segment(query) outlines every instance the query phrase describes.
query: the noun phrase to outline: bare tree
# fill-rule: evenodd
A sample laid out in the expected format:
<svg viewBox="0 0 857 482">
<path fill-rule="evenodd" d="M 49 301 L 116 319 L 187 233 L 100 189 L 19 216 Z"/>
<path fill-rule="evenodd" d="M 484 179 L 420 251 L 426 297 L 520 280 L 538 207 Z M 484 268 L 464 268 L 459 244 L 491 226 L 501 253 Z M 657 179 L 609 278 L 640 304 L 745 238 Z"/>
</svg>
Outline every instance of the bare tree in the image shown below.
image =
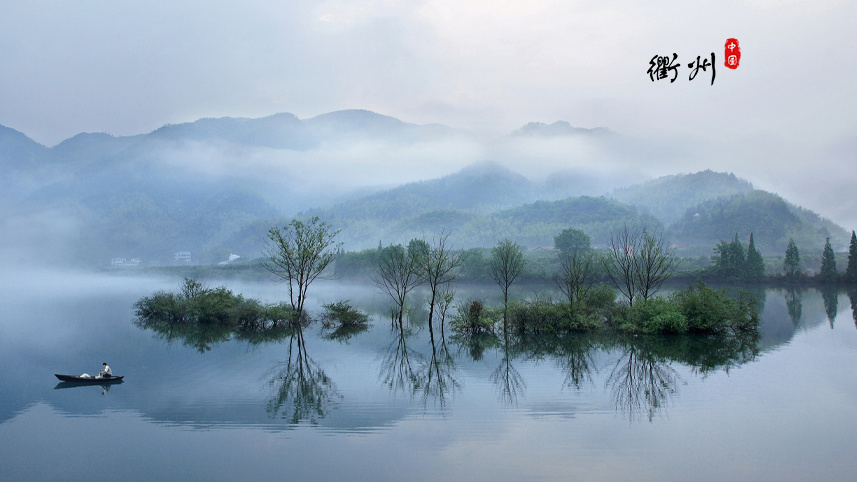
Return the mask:
<svg viewBox="0 0 857 482">
<path fill-rule="evenodd" d="M 376 273 L 371 277 L 381 291 L 389 295 L 394 301 L 398 324 L 402 326 L 405 304 L 407 294 L 422 282 L 418 274 L 418 257 L 412 251 L 406 250 L 402 245 L 396 245 L 383 248 Z"/>
<path fill-rule="evenodd" d="M 500 287 L 503 292 L 504 300 L 504 325 L 507 317 L 508 303 L 508 292 L 511 285 L 523 270 L 525 263 L 522 250 L 519 245 L 508 239 L 504 239 L 498 243 L 496 247 L 492 248 L 492 257 L 489 267 L 489 273 L 491 277 Z"/>
<path fill-rule="evenodd" d="M 590 252 L 577 252 L 573 253 L 559 253 L 560 267 L 559 273 L 555 275 L 554 280 L 557 286 L 566 297 L 570 307 L 584 298 L 590 289 L 594 281 L 593 274 L 594 269 L 593 260 L 593 254 Z"/>
<path fill-rule="evenodd" d="M 637 265 L 636 254 L 639 250 L 639 233 L 624 226 L 621 231 L 611 233 L 610 246 L 606 257 L 603 262 L 607 273 L 613 283 L 628 300 L 631 306 L 638 291 L 637 283 L 638 279 L 636 275 Z"/>
<path fill-rule="evenodd" d="M 268 271 L 288 283 L 290 303 L 297 316 L 297 321 L 301 319 L 309 285 L 321 274 L 336 257 L 336 251 L 343 243 L 334 243 L 334 238 L 339 232 L 325 222 L 320 222 L 318 217 L 313 217 L 307 224 L 294 218 L 285 228 L 271 228 L 268 235 L 269 241 L 265 249 L 266 259 L 264 265 Z"/>
<path fill-rule="evenodd" d="M 454 280 L 457 274 L 456 268 L 460 265 L 460 259 L 458 253 L 454 252 L 448 244 L 449 233 L 441 233 L 434 241 L 434 245 L 425 250 L 416 257 L 420 266 L 419 275 L 422 280 L 429 285 L 430 291 L 429 330 L 433 333 L 432 324 L 435 304 L 441 287 L 450 283 Z"/>
<path fill-rule="evenodd" d="M 677 268 L 678 262 L 673 251 L 668 248 L 661 232 L 654 236 L 645 229 L 641 231 L 631 230 L 626 226 L 620 231 L 611 234 L 610 246 L 605 263 L 605 269 L 614 284 L 633 306 L 634 298 L 641 298 L 645 301 L 656 293 L 665 281 L 670 278 Z"/>
<path fill-rule="evenodd" d="M 653 296 L 659 291 L 663 283 L 673 275 L 679 265 L 673 251 L 666 246 L 662 233 L 657 233 L 657 237 L 646 230 L 643 230 L 639 245 L 639 251 L 637 257 L 637 268 L 636 273 L 639 295 L 644 301 Z"/>
</svg>

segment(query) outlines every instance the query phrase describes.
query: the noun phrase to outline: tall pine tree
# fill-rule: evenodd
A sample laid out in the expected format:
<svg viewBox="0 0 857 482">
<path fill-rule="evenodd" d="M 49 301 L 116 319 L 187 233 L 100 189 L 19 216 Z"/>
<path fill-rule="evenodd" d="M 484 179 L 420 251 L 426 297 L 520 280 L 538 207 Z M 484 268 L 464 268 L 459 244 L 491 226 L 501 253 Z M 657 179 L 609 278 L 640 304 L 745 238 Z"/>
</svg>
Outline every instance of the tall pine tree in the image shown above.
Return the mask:
<svg viewBox="0 0 857 482">
<path fill-rule="evenodd" d="M 754 242 L 753 233 L 751 233 L 749 243 L 746 259 L 745 272 L 745 277 L 747 280 L 754 281 L 762 279 L 765 274 L 765 270 L 764 261 L 761 254 L 756 248 Z"/>
<path fill-rule="evenodd" d="M 835 256 L 828 237 L 824 247 L 819 277 L 825 282 L 831 282 L 835 280 L 837 275 L 835 260 Z"/>
<path fill-rule="evenodd" d="M 800 257 L 798 249 L 793 241 L 790 237 L 785 253 L 784 264 L 783 264 L 785 273 L 788 278 L 792 278 L 800 274 Z"/>
<path fill-rule="evenodd" d="M 848 262 L 845 274 L 846 280 L 851 283 L 857 283 L 857 235 L 855 235 L 855 231 L 852 230 L 852 234 L 850 244 Z"/>
<path fill-rule="evenodd" d="M 739 241 L 737 233 L 736 233 L 733 240 L 729 245 L 729 256 L 731 265 L 734 267 L 732 277 L 734 279 L 740 279 L 744 278 L 746 269 L 744 251 L 742 243 Z"/>
</svg>

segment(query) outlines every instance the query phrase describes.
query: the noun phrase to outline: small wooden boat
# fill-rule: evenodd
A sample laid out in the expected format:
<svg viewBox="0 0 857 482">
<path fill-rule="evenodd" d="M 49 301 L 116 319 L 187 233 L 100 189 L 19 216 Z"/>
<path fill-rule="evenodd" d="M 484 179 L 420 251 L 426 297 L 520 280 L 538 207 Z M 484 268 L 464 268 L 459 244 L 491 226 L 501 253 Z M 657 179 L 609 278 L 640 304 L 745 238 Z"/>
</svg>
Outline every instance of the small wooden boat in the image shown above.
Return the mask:
<svg viewBox="0 0 857 482">
<path fill-rule="evenodd" d="M 125 376 L 117 376 L 103 377 L 99 376 L 95 377 L 84 377 L 71 375 L 67 375 L 55 374 L 58 379 L 64 382 L 93 383 L 99 384 L 108 383 L 120 382 Z"/>
</svg>

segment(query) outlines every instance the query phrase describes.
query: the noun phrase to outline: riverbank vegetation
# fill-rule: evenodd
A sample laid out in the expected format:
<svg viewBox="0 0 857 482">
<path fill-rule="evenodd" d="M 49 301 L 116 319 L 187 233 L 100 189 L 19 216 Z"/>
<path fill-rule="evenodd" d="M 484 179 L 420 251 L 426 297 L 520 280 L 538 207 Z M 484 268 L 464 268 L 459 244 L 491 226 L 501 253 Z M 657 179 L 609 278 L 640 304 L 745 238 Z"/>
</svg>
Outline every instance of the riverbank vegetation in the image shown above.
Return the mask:
<svg viewBox="0 0 857 482">
<path fill-rule="evenodd" d="M 135 304 L 139 320 L 158 320 L 163 323 L 229 326 L 238 332 L 261 333 L 286 324 L 298 328 L 319 319 L 332 338 L 345 337 L 366 328 L 370 317 L 345 301 L 324 304 L 324 314 L 313 316 L 303 311 L 307 287 L 316 278 L 335 269 L 338 277 L 346 279 L 368 274 L 381 292 L 389 296 L 391 324 L 400 328 L 418 307 L 408 296 L 417 286 L 428 286 L 427 299 L 415 302 L 426 305 L 428 326 L 432 339 L 437 325 L 443 338 L 447 323 L 456 332 L 473 336 L 515 332 L 519 336 L 605 331 L 635 334 L 718 334 L 728 336 L 755 330 L 758 324 L 757 301 L 749 292 L 713 288 L 706 283 L 783 283 L 794 286 L 810 282 L 830 284 L 857 282 L 857 236 L 853 233 L 847 268 L 842 274 L 836 270 L 836 258 L 828 240 L 821 256 L 821 271 L 807 274 L 797 244 L 791 239 L 780 262 L 781 273 L 768 274 L 770 266 L 756 248 L 752 232 L 746 249 L 736 234 L 730 242 L 722 241 L 713 248 L 709 266 L 682 270 L 683 260 L 677 257 L 661 231 L 627 227 L 613 231 L 607 245 L 594 249 L 586 232 L 567 227 L 554 238 L 554 249 L 532 251 L 506 238 L 490 249 L 455 250 L 449 243 L 449 235 L 443 231 L 430 242 L 415 238 L 407 246 L 395 245 L 346 254 L 333 240 L 338 231 L 315 218 L 305 224 L 296 220 L 281 230 L 270 230 L 271 247 L 265 268 L 289 283 L 289 303 L 267 305 L 235 294 L 224 287 L 208 288 L 194 279 L 185 279 L 179 293 L 160 292 Z M 502 306 L 492 306 L 484 299 L 456 299 L 455 282 L 496 282 L 502 295 Z M 523 298 L 514 292 L 516 284 L 551 280 L 562 296 L 555 298 L 556 290 L 541 290 Z M 669 280 L 684 284 L 684 289 L 673 286 L 668 297 L 658 294 Z"/>
<path fill-rule="evenodd" d="M 289 303 L 264 304 L 258 300 L 243 297 L 222 286 L 211 288 L 196 280 L 186 278 L 180 286 L 178 292 L 159 291 L 150 296 L 141 298 L 134 304 L 137 326 L 154 331 L 169 341 L 178 339 L 202 352 L 210 350 L 212 345 L 234 339 L 258 343 L 281 339 L 319 319 L 331 338 L 346 338 L 368 328 L 368 315 L 352 307 L 347 300 L 324 305 L 324 312 L 317 317 L 303 311 L 299 314 Z"/>
</svg>

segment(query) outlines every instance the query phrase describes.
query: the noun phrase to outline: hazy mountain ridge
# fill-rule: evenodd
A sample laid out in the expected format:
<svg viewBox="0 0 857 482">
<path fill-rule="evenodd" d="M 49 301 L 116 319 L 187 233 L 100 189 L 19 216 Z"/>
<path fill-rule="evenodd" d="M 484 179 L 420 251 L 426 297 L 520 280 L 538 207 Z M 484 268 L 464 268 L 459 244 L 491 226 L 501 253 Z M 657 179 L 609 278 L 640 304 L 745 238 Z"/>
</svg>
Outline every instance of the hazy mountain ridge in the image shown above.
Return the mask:
<svg viewBox="0 0 857 482">
<path fill-rule="evenodd" d="M 608 129 L 603 127 L 589 128 L 585 128 L 573 127 L 568 121 L 557 121 L 550 124 L 539 122 L 530 122 L 510 134 L 512 136 L 544 136 L 548 137 L 557 136 L 586 135 L 593 135 L 604 136 L 614 134 Z"/>
<path fill-rule="evenodd" d="M 649 182 L 613 190 L 610 198 L 600 196 L 600 187 L 617 181 L 604 172 L 573 169 L 556 172 L 537 182 L 505 167 L 503 162 L 479 162 L 456 172 L 362 195 L 334 205 L 329 202 L 344 193 L 330 188 L 329 177 L 352 176 L 364 167 L 360 158 L 336 157 L 353 151 L 374 153 L 406 147 L 375 167 L 381 180 L 423 165 L 444 162 L 445 150 L 422 152 L 449 139 L 468 138 L 468 132 L 439 125 L 415 125 L 365 110 L 337 111 L 303 120 L 287 113 L 257 119 L 221 118 L 165 126 L 148 134 L 116 137 L 106 134 L 80 134 L 47 149 L 14 129 L 0 127 L 0 167 L 4 173 L 0 201 L 5 213 L 0 222 L 19 230 L 31 218 L 40 220 L 39 229 L 49 231 L 52 221 L 62 217 L 68 238 L 53 255 L 99 265 L 116 256 L 169 262 L 174 251 L 191 250 L 197 262 L 215 261 L 215 254 L 231 250 L 248 257 L 257 256 L 271 225 L 284 225 L 293 215 L 318 215 L 340 230 L 347 249 L 358 249 L 434 235 L 444 228 L 458 247 L 490 246 L 507 237 L 532 247 L 551 246 L 553 237 L 566 226 L 586 230 L 597 244 L 604 244 L 611 230 L 626 224 L 664 228 L 677 247 L 704 250 L 753 228 L 757 244 L 770 253 L 779 253 L 783 239 L 793 235 L 799 246 L 818 247 L 828 234 L 838 244 L 845 230 L 812 212 L 795 206 L 772 194 L 753 190 L 752 184 L 731 174 L 706 171 L 662 177 Z M 546 136 L 554 146 L 557 138 L 611 139 L 615 135 L 605 130 L 575 128 L 565 121 L 552 124 L 530 123 L 509 137 L 525 132 L 528 144 Z M 3 237 L 5 244 L 18 242 L 13 229 Z"/>
<path fill-rule="evenodd" d="M 650 181 L 614 190 L 610 196 L 620 201 L 634 205 L 651 213 L 666 224 L 671 224 L 683 216 L 688 209 L 702 202 L 754 190 L 752 184 L 748 181 L 737 178 L 733 173 L 722 173 L 707 170 L 690 174 L 679 174 L 661 177 Z"/>
</svg>

